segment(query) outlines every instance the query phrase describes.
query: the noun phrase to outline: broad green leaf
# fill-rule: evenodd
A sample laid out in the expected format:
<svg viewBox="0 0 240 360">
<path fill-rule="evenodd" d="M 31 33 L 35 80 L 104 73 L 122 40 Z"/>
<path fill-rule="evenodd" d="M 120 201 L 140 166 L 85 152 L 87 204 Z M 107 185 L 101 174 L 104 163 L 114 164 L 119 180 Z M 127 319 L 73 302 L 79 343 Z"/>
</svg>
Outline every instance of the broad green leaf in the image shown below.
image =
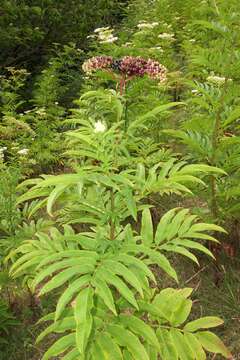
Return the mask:
<svg viewBox="0 0 240 360">
<path fill-rule="evenodd" d="M 189 315 L 190 311 L 191 311 L 192 301 L 183 296 L 180 291 L 172 288 L 166 288 L 156 295 L 152 303 L 160 309 L 161 313 L 163 313 L 165 318 L 171 323 L 171 325 L 175 326 L 179 325 L 185 321 Z"/>
<path fill-rule="evenodd" d="M 163 250 L 178 253 L 182 255 L 187 257 L 193 261 L 198 265 L 200 265 L 199 264 L 198 260 L 194 254 L 193 254 L 188 250 L 181 246 L 173 245 L 174 244 L 170 244 L 168 245 L 167 244 L 160 246 L 160 249 Z"/>
<path fill-rule="evenodd" d="M 202 223 L 196 223 L 198 224 L 194 224 L 191 228 L 191 232 L 196 232 L 211 231 L 215 231 L 220 232 L 227 233 L 223 228 L 219 226 L 214 224 Z"/>
<path fill-rule="evenodd" d="M 47 200 L 47 211 L 50 216 L 53 216 L 52 212 L 52 208 L 55 202 L 58 198 L 64 191 L 68 186 L 69 185 L 61 184 L 59 185 L 57 185 L 53 191 L 50 194 Z"/>
<path fill-rule="evenodd" d="M 95 341 L 95 343 L 94 341 L 91 347 L 91 359 L 98 360 L 105 360 L 104 354 L 102 349 L 99 344 Z"/>
<path fill-rule="evenodd" d="M 168 259 L 162 254 L 156 251 L 152 250 L 149 253 L 150 262 L 154 264 L 156 264 L 161 268 L 170 276 L 177 282 L 178 282 L 178 279 L 177 274 L 175 270 L 171 265 Z"/>
<path fill-rule="evenodd" d="M 188 299 L 182 298 L 180 302 L 179 301 L 179 306 L 176 308 L 174 310 L 171 317 L 171 324 L 174 326 L 178 326 L 185 322 L 188 317 L 190 314 L 192 307 L 192 301 Z"/>
<path fill-rule="evenodd" d="M 170 276 L 177 282 L 178 282 L 176 271 L 174 269 L 171 265 L 167 258 L 162 254 L 157 251 L 150 249 L 150 248 L 143 245 L 128 245 L 123 248 L 124 252 L 131 252 L 139 254 L 143 253 L 144 255 L 149 257 L 150 258 L 143 261 L 148 264 L 156 264 L 160 267 Z"/>
<path fill-rule="evenodd" d="M 223 125 L 222 123 L 223 128 L 227 128 L 228 126 L 229 125 L 236 120 L 240 118 L 240 108 L 239 106 L 237 107 L 232 111 L 228 117 L 224 122 Z"/>
<path fill-rule="evenodd" d="M 177 293 L 182 296 L 186 299 L 192 294 L 193 290 L 193 288 L 184 288 L 180 289 L 177 289 Z"/>
<path fill-rule="evenodd" d="M 141 116 L 134 121 L 129 125 L 129 130 L 136 128 L 151 118 L 156 117 L 159 113 L 164 112 L 172 108 L 180 105 L 184 105 L 184 103 L 182 102 L 171 102 L 173 103 L 164 104 L 156 107 L 152 110 Z"/>
<path fill-rule="evenodd" d="M 65 270 L 54 276 L 51 280 L 44 285 L 39 294 L 42 295 L 64 284 L 65 283 L 74 276 L 77 275 L 79 276 L 84 274 L 91 273 L 94 271 L 94 266 L 86 265 L 79 265 Z"/>
<path fill-rule="evenodd" d="M 184 337 L 180 330 L 172 328 L 171 330 L 170 328 L 170 335 L 172 339 L 174 346 L 176 349 L 180 360 L 194 360 L 195 358 L 195 354 Z"/>
<path fill-rule="evenodd" d="M 56 176 L 52 175 L 45 176 L 45 179 L 34 187 L 35 188 L 40 188 L 53 186 L 64 185 L 68 186 L 78 184 L 76 183 L 82 182 L 83 178 L 83 173 L 79 172 L 81 173 L 72 174 L 54 175 Z"/>
<path fill-rule="evenodd" d="M 197 218 L 197 216 L 195 215 L 189 215 L 189 216 L 185 218 L 185 219 L 181 225 L 178 232 L 179 236 L 181 236 L 181 237 L 190 229 L 192 224 Z"/>
<path fill-rule="evenodd" d="M 215 173 L 225 175 L 227 175 L 225 171 L 219 168 L 212 166 L 211 166 L 204 164 L 189 164 L 191 165 L 187 165 L 182 168 L 179 173 L 182 174 L 197 174 L 201 172 L 208 174 L 209 173 Z"/>
<path fill-rule="evenodd" d="M 67 289 L 63 292 L 58 301 L 56 308 L 55 317 L 55 321 L 60 317 L 63 311 L 68 304 L 73 298 L 74 295 L 84 286 L 88 284 L 91 280 L 91 276 L 89 275 L 84 275 L 77 279 L 70 284 Z"/>
<path fill-rule="evenodd" d="M 141 237 L 143 242 L 145 246 L 149 246 L 152 244 L 153 240 L 153 227 L 151 213 L 149 209 L 144 209 L 142 213 L 141 228 Z"/>
<path fill-rule="evenodd" d="M 208 331 L 201 331 L 203 332 L 198 332 L 196 335 L 199 341 L 204 348 L 208 351 L 214 353 L 218 353 L 222 355 L 226 358 L 230 358 L 231 357 L 231 353 L 230 352 L 219 338 L 214 334 Z"/>
<path fill-rule="evenodd" d="M 53 332 L 59 333 L 57 332 L 63 332 L 69 330 L 74 330 L 76 326 L 76 323 L 74 318 L 73 316 L 71 317 L 66 317 L 63 319 L 53 323 L 41 332 L 39 336 L 37 337 L 36 342 L 37 343 L 39 343 L 44 337 Z"/>
<path fill-rule="evenodd" d="M 154 347 L 152 345 L 146 344 L 146 346 L 145 346 L 150 360 L 158 360 L 158 357 L 159 351 Z"/>
<path fill-rule="evenodd" d="M 125 264 L 128 265 L 132 265 L 139 269 L 148 277 L 153 281 L 156 283 L 156 280 L 154 275 L 145 263 L 139 259 L 133 256 L 125 254 L 121 254 L 117 256 L 116 261 L 120 261 Z"/>
<path fill-rule="evenodd" d="M 84 360 L 84 357 L 82 357 L 77 349 L 74 349 L 71 351 L 66 355 L 61 359 L 63 360 Z"/>
<path fill-rule="evenodd" d="M 191 230 L 189 231 L 188 232 L 184 234 L 184 238 L 186 238 L 201 239 L 211 241 L 217 243 L 221 243 L 218 240 L 211 236 L 207 234 L 196 232 L 191 232 Z"/>
<path fill-rule="evenodd" d="M 33 267 L 35 268 L 39 262 L 40 261 L 45 257 L 45 255 L 40 255 L 42 256 L 37 256 L 32 258 L 21 265 L 14 271 L 12 275 L 13 277 L 17 277 L 21 275 L 28 269 L 27 273 L 28 271 L 29 273 L 29 268 Z M 43 252 L 41 253 L 43 254 Z"/>
<path fill-rule="evenodd" d="M 50 191 L 49 189 L 45 188 L 35 188 L 35 187 L 31 189 L 27 191 L 27 192 L 20 196 L 18 198 L 16 205 L 18 205 L 23 202 L 34 199 L 35 198 L 40 198 L 44 196 L 48 196 Z"/>
<path fill-rule="evenodd" d="M 128 327 L 131 331 L 140 336 L 148 343 L 155 347 L 155 348 L 159 349 L 159 343 L 156 335 L 153 329 L 147 324 L 142 320 L 132 315 L 133 316 L 126 315 L 122 315 L 119 317 L 120 321 L 124 326 Z"/>
<path fill-rule="evenodd" d="M 91 331 L 92 330 L 93 320 L 91 315 L 89 315 L 86 319 L 86 321 L 82 323 L 79 323 L 76 328 L 76 341 L 77 347 L 80 353 L 80 354 L 84 355 L 84 353 L 86 346 L 87 346 Z"/>
<path fill-rule="evenodd" d="M 134 360 L 134 359 L 132 355 L 128 350 L 124 350 L 123 352 L 123 356 L 124 360 Z"/>
<path fill-rule="evenodd" d="M 43 360 L 47 360 L 64 352 L 69 349 L 69 347 L 75 346 L 75 333 L 72 333 L 62 337 L 53 344 L 44 355 L 42 359 Z"/>
<path fill-rule="evenodd" d="M 114 342 L 112 338 L 109 334 L 105 332 L 106 333 L 101 333 L 99 337 L 96 339 L 96 343 L 98 344 L 101 349 L 104 356 L 105 357 L 101 360 L 123 360 L 122 354 L 120 349 L 116 342 Z"/>
<path fill-rule="evenodd" d="M 137 207 L 136 202 L 134 198 L 132 190 L 129 188 L 127 188 L 121 191 L 121 192 L 124 196 L 124 200 L 126 203 L 126 205 L 132 217 L 133 217 L 136 222 L 137 218 Z"/>
<path fill-rule="evenodd" d="M 176 214 L 169 225 L 169 226 L 166 238 L 167 240 L 168 241 L 174 237 L 177 237 L 179 229 L 189 211 L 188 209 L 182 209 Z"/>
<path fill-rule="evenodd" d="M 85 266 L 83 265 L 94 267 L 95 263 L 95 260 L 91 258 L 85 258 L 81 259 L 77 258 L 69 258 L 57 262 L 40 271 L 38 275 L 37 275 L 32 283 L 32 287 L 34 290 L 36 286 L 47 277 L 60 270 L 64 270 L 65 268 L 77 266 Z"/>
<path fill-rule="evenodd" d="M 149 360 L 148 354 L 147 353 L 144 347 L 141 343 L 137 336 L 136 336 L 131 332 L 125 329 L 118 325 L 110 325 L 106 328 L 111 335 L 116 341 L 119 345 L 127 348 L 129 352 L 133 355 L 133 357 L 139 360 Z"/>
<path fill-rule="evenodd" d="M 175 214 L 178 209 L 179 208 L 174 208 L 176 209 L 172 209 L 162 216 L 162 217 L 157 227 L 156 233 L 155 236 L 155 243 L 158 244 L 162 243 L 166 239 L 168 227 L 168 225 L 175 215 Z"/>
<path fill-rule="evenodd" d="M 203 317 L 196 320 L 192 321 L 185 325 L 184 330 L 185 331 L 191 332 L 195 332 L 196 330 L 209 328 L 216 327 L 223 324 L 224 323 L 223 320 L 217 317 L 207 316 L 209 317 Z"/>
<path fill-rule="evenodd" d="M 65 250 L 49 255 L 45 256 L 45 257 L 39 264 L 37 268 L 38 269 L 48 264 L 48 263 L 52 263 L 60 259 L 65 258 L 70 258 L 77 257 L 80 262 L 82 258 L 91 258 L 97 260 L 98 256 L 98 255 L 95 251 L 79 250 Z M 67 241 L 78 241 L 79 237 L 80 239 L 83 237 L 76 235 L 73 236 L 69 236 L 65 237 L 66 242 Z"/>
<path fill-rule="evenodd" d="M 17 259 L 11 267 L 9 273 L 10 275 L 15 273 L 14 271 L 17 267 L 20 272 L 21 271 L 20 265 L 24 264 L 29 260 L 34 258 L 36 259 L 37 257 L 39 262 L 39 256 L 41 257 L 45 256 L 48 253 L 43 250 L 34 250 L 36 251 L 31 251 L 23 255 L 18 259 Z M 26 267 L 24 266 L 22 269 L 23 269 Z"/>
<path fill-rule="evenodd" d="M 93 289 L 89 287 L 88 287 L 84 289 L 78 294 L 74 308 L 74 315 L 77 326 L 76 333 L 76 341 L 78 349 L 81 354 L 83 354 L 91 331 L 92 323 L 91 310 L 93 306 Z"/>
<path fill-rule="evenodd" d="M 97 295 L 99 295 L 102 299 L 107 307 L 117 316 L 117 312 L 115 306 L 114 301 L 111 290 L 109 288 L 106 282 L 106 281 L 103 280 L 102 277 L 98 276 L 98 272 L 93 279 L 92 281 L 92 285 L 95 287 Z"/>
<path fill-rule="evenodd" d="M 126 266 L 119 262 L 112 260 L 107 260 L 103 262 L 103 266 L 107 268 L 111 271 L 117 275 L 122 276 L 126 282 L 127 282 L 138 291 L 142 298 L 143 296 L 143 292 L 141 284 L 138 280 L 138 279 L 133 272 L 126 267 Z"/>
<path fill-rule="evenodd" d="M 37 325 L 38 324 L 42 322 L 50 321 L 50 320 L 54 321 L 54 318 L 55 312 L 50 312 L 52 313 L 49 313 L 42 317 L 37 321 Z"/>
<path fill-rule="evenodd" d="M 117 276 L 106 268 L 102 266 L 100 270 L 98 270 L 98 275 L 103 278 L 103 280 L 112 285 L 116 288 L 123 297 L 137 309 L 138 309 L 138 305 L 134 296 L 132 292 L 122 280 Z"/>
<path fill-rule="evenodd" d="M 174 244 L 198 250 L 206 254 L 214 259 L 215 259 L 214 255 L 204 246 L 203 245 L 193 241 L 185 239 L 180 239 L 178 240 L 174 240 L 173 243 Z"/>
<path fill-rule="evenodd" d="M 141 312 L 145 312 L 152 315 L 154 317 L 155 317 L 168 320 L 165 313 L 162 312 L 159 306 L 158 306 L 153 303 L 152 304 L 148 302 L 141 300 L 138 301 L 139 308 Z"/>
<path fill-rule="evenodd" d="M 160 350 L 161 358 L 165 360 L 178 360 L 178 354 L 175 346 L 168 330 L 163 328 L 158 328 L 156 333 L 160 344 Z"/>
<path fill-rule="evenodd" d="M 196 356 L 196 360 L 206 360 L 206 356 L 205 352 L 202 347 L 202 346 L 195 335 L 190 333 L 184 333 L 184 337 L 188 344 L 192 350 L 192 351 L 195 355 Z"/>
<path fill-rule="evenodd" d="M 175 160 L 174 158 L 173 158 L 169 160 L 165 163 L 163 165 L 159 173 L 158 178 L 159 179 L 161 178 L 162 179 L 166 178 L 168 175 L 170 170 L 173 168 Z"/>
</svg>

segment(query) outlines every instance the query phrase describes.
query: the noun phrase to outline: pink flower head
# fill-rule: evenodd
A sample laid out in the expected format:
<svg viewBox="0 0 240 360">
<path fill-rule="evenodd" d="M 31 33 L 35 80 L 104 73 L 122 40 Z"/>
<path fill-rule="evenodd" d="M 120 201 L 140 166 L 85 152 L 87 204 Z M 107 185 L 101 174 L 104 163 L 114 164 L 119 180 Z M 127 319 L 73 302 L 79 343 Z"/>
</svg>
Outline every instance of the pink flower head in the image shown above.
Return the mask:
<svg viewBox="0 0 240 360">
<path fill-rule="evenodd" d="M 84 72 L 88 73 L 92 73 L 93 71 L 107 69 L 111 67 L 113 60 L 113 58 L 109 56 L 95 56 L 97 57 L 93 57 L 84 62 L 82 66 Z"/>
<path fill-rule="evenodd" d="M 145 59 L 139 56 L 136 57 L 132 56 L 124 56 L 123 58 L 114 60 L 111 56 L 97 56 L 85 61 L 83 65 L 83 69 L 86 73 L 90 73 L 96 70 L 103 70 L 110 69 L 113 71 L 117 71 L 129 77 L 137 76 L 140 77 L 146 75 L 153 79 L 159 80 L 160 82 L 164 82 L 166 79 L 167 70 L 165 66 L 154 60 L 150 59 Z"/>
<path fill-rule="evenodd" d="M 126 56 L 122 58 L 121 63 L 119 68 L 120 72 L 121 72 L 129 76 L 143 76 L 145 73 L 146 60 L 140 57 L 141 56 L 136 57 L 130 56 Z"/>
<path fill-rule="evenodd" d="M 166 75 L 167 71 L 166 67 L 161 64 L 158 62 L 151 59 L 148 59 L 145 68 L 145 72 L 149 77 L 153 79 L 157 79 L 161 82 L 164 82 L 166 79 Z"/>
</svg>

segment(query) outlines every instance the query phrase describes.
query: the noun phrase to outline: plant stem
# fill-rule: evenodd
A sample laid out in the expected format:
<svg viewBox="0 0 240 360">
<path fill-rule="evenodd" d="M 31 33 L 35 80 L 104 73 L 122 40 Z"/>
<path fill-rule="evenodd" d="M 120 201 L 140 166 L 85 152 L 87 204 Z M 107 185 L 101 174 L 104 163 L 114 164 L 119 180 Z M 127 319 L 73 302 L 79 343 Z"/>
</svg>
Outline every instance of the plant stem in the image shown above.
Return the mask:
<svg viewBox="0 0 240 360">
<path fill-rule="evenodd" d="M 220 14 L 216 1 L 217 0 L 212 0 L 213 4 L 213 6 L 215 9 L 217 15 L 221 15 Z"/>
<path fill-rule="evenodd" d="M 125 90 L 126 82 L 125 76 L 122 76 L 120 80 L 120 84 L 119 84 L 120 86 L 119 87 L 120 91 L 119 92 L 121 96 L 122 96 Z"/>
<path fill-rule="evenodd" d="M 219 129 L 220 121 L 220 111 L 218 110 L 216 117 L 215 124 L 212 137 L 212 153 L 211 164 L 212 166 L 216 166 L 216 152 L 218 144 Z M 216 186 L 216 179 L 214 175 L 211 175 L 210 181 L 211 197 L 211 207 L 212 215 L 214 219 L 217 219 L 218 213 L 217 195 Z"/>
<path fill-rule="evenodd" d="M 219 106 L 216 113 L 215 123 L 212 136 L 212 148 L 211 165 L 213 166 L 217 166 L 217 161 L 216 156 L 217 158 L 217 152 L 219 141 L 221 126 L 221 115 L 224 105 L 224 98 L 226 90 L 227 84 L 228 79 L 226 77 L 225 81 L 221 96 L 219 100 Z M 211 175 L 210 181 L 211 197 L 211 209 L 212 215 L 216 220 L 217 218 L 219 213 L 218 209 L 217 196 L 217 188 L 216 179 L 214 175 Z"/>
<path fill-rule="evenodd" d="M 113 189 L 111 189 L 110 192 L 111 211 L 110 229 L 110 240 L 114 240 L 115 238 L 115 223 L 113 218 L 114 210 L 114 196 Z"/>
</svg>

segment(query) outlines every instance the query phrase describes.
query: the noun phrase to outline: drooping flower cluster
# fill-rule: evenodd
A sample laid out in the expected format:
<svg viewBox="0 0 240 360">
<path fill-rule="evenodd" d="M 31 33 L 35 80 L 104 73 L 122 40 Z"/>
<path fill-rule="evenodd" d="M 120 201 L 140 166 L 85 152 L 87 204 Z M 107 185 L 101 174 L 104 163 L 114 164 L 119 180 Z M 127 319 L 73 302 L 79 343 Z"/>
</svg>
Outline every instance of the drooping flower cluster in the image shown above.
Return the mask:
<svg viewBox="0 0 240 360">
<path fill-rule="evenodd" d="M 113 62 L 113 58 L 109 56 L 97 56 L 89 59 L 83 63 L 82 68 L 85 73 L 90 74 L 94 71 L 98 70 L 102 70 L 111 68 L 112 62 Z"/>
<path fill-rule="evenodd" d="M 129 77 L 137 76 L 140 77 L 146 75 L 153 79 L 156 79 L 163 83 L 166 79 L 167 70 L 165 66 L 156 61 L 152 59 L 145 59 L 139 56 L 136 57 L 132 56 L 125 56 L 120 59 L 114 59 L 108 56 L 98 56 L 88 60 L 84 63 L 82 67 L 84 72 L 88 73 L 98 70 L 109 70 L 116 71 Z"/>
</svg>

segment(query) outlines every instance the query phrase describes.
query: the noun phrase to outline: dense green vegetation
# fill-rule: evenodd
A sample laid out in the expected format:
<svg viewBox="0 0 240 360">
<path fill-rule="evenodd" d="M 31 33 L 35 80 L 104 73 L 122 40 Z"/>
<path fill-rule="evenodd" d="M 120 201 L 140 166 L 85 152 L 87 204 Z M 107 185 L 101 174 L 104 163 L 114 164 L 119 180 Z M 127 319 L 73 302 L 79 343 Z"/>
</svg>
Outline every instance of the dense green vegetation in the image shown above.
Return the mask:
<svg viewBox="0 0 240 360">
<path fill-rule="evenodd" d="M 238 0 L 202 0 L 198 4 L 193 0 L 65 1 L 30 1 L 4 0 L 0 10 L 0 91 L 0 342 L 0 359 L 19 360 L 55 359 L 98 360 L 170 360 L 237 359 L 240 353 L 239 323 L 240 319 L 239 222 L 240 139 L 239 132 L 240 106 L 239 74 L 240 64 L 240 5 Z"/>
</svg>

